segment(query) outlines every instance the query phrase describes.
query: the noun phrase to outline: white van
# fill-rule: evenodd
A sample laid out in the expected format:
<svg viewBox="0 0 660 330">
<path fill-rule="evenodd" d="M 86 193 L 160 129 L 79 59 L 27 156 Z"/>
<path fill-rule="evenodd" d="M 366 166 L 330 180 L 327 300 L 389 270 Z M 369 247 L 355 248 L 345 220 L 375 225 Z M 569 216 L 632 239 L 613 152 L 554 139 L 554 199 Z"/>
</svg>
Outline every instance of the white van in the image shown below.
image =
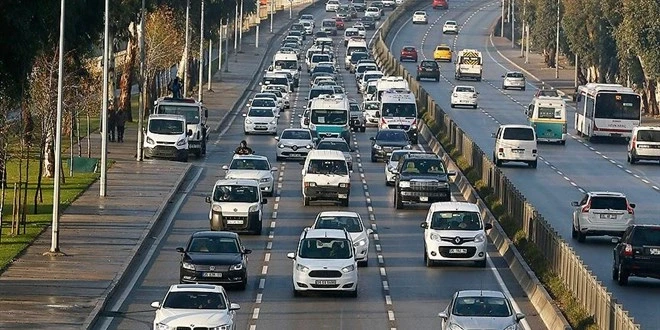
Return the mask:
<svg viewBox="0 0 660 330">
<path fill-rule="evenodd" d="M 627 158 L 629 163 L 633 164 L 640 160 L 649 160 L 656 161 L 660 160 L 660 127 L 642 126 L 633 127 L 632 136 L 629 142 L 627 152 Z"/>
<path fill-rule="evenodd" d="M 183 115 L 163 114 L 153 114 L 149 116 L 147 127 L 144 132 L 145 136 L 143 149 L 145 158 L 157 158 L 178 160 L 187 163 L 189 154 L 189 138 L 192 134 L 192 130 L 187 129 L 187 124 L 186 119 Z"/>
<path fill-rule="evenodd" d="M 335 202 L 338 201 L 343 206 L 349 206 L 350 186 L 350 174 L 348 165 L 345 156 L 341 151 L 335 150 L 311 150 L 308 154 L 304 162 L 304 166 L 301 172 L 302 176 L 302 186 L 303 202 L 304 206 L 309 206 L 311 201 L 322 200 Z"/>
<path fill-rule="evenodd" d="M 222 179 L 215 182 L 211 196 L 206 196 L 206 202 L 210 204 L 209 217 L 211 231 L 218 231 L 249 232 L 258 235 L 262 233 L 263 214 L 263 206 L 268 201 L 263 197 L 261 188 L 258 181 L 253 179 Z"/>
<path fill-rule="evenodd" d="M 532 126 L 524 125 L 501 125 L 496 133 L 491 134 L 496 139 L 493 154 L 493 160 L 497 166 L 501 166 L 505 162 L 513 161 L 514 162 L 523 162 L 528 164 L 532 168 L 537 168 L 537 145 L 536 132 Z"/>
</svg>

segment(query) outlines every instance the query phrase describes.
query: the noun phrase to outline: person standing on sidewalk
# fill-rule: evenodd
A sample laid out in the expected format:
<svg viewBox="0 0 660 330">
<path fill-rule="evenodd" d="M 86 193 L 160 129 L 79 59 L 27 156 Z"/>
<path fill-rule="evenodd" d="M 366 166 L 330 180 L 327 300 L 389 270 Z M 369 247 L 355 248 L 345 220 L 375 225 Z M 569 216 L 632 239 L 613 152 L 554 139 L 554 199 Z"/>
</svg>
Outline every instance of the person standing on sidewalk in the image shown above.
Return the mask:
<svg viewBox="0 0 660 330">
<path fill-rule="evenodd" d="M 108 118 L 108 128 L 109 132 L 108 133 L 108 137 L 110 142 L 115 142 L 115 134 L 117 122 L 117 115 L 116 111 L 109 111 Z"/>
<path fill-rule="evenodd" d="M 117 131 L 117 142 L 123 143 L 124 141 L 125 124 L 127 120 L 127 112 L 125 111 L 120 111 L 117 115 L 116 121 Z"/>
</svg>

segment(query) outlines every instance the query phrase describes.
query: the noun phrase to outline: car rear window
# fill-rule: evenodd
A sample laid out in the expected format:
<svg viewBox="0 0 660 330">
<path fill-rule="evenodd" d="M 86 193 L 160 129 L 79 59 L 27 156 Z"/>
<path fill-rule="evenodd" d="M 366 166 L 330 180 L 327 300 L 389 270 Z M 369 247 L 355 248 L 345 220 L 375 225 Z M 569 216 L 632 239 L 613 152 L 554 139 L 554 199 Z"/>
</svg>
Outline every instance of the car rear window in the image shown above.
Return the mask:
<svg viewBox="0 0 660 330">
<path fill-rule="evenodd" d="M 436 62 L 432 61 L 422 61 L 421 65 L 422 67 L 431 68 L 437 68 L 438 66 L 438 64 Z"/>
<path fill-rule="evenodd" d="M 521 128 L 512 127 L 504 129 L 503 139 L 508 140 L 517 140 L 534 141 L 534 133 L 532 129 L 528 128 Z"/>
<path fill-rule="evenodd" d="M 597 209 L 604 210 L 602 209 L 619 210 L 627 210 L 627 200 L 622 197 L 613 197 L 595 196 L 591 198 L 591 209 Z"/>
<path fill-rule="evenodd" d="M 450 51 L 450 48 L 448 47 L 442 47 L 440 46 L 436 48 L 436 50 L 441 51 Z"/>
<path fill-rule="evenodd" d="M 456 87 L 456 92 L 474 92 L 474 89 L 470 87 Z"/>
<path fill-rule="evenodd" d="M 660 246 L 660 227 L 636 227 L 632 239 L 632 243 L 636 245 Z"/>
<path fill-rule="evenodd" d="M 507 76 L 509 78 L 522 78 L 524 77 L 522 73 L 508 73 Z"/>
<path fill-rule="evenodd" d="M 639 130 L 637 133 L 637 141 L 640 142 L 660 142 L 660 131 L 648 130 Z"/>
<path fill-rule="evenodd" d="M 417 50 L 413 47 L 405 47 L 404 46 L 403 51 L 408 51 L 413 52 L 411 51 L 415 51 Z"/>
</svg>

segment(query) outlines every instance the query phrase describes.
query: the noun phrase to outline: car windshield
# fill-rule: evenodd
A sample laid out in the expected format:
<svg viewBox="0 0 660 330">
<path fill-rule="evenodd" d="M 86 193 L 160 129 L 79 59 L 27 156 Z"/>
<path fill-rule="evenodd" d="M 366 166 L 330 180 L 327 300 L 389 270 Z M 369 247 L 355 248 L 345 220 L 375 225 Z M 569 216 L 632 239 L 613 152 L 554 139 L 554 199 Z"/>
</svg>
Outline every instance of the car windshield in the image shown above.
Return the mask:
<svg viewBox="0 0 660 330">
<path fill-rule="evenodd" d="M 402 169 L 402 173 L 410 173 L 415 174 L 430 175 L 441 174 L 446 173 L 443 163 L 438 159 L 409 159 L 404 162 Z"/>
<path fill-rule="evenodd" d="M 251 104 L 252 107 L 275 107 L 276 105 L 274 100 L 270 99 L 254 99 Z"/>
<path fill-rule="evenodd" d="M 439 46 L 436 49 L 436 51 L 450 51 L 451 49 L 449 47 Z"/>
<path fill-rule="evenodd" d="M 294 70 L 298 68 L 298 64 L 296 60 L 276 60 L 274 64 L 276 68 L 287 69 Z"/>
<path fill-rule="evenodd" d="M 368 58 L 368 53 L 364 52 L 353 52 L 351 55 L 351 62 L 354 63 L 358 63 L 356 62 L 362 59 Z"/>
<path fill-rule="evenodd" d="M 366 104 L 365 102 L 363 108 L 366 110 L 379 110 L 380 104 L 377 102 L 367 102 Z"/>
<path fill-rule="evenodd" d="M 369 82 L 367 81 L 373 80 L 377 80 L 383 77 L 383 74 L 381 73 L 375 73 L 373 74 L 366 74 L 363 76 L 363 80 Z"/>
<path fill-rule="evenodd" d="M 537 96 L 546 96 L 555 97 L 559 97 L 557 90 L 542 90 L 544 89 L 537 91 Z"/>
<path fill-rule="evenodd" d="M 501 297 L 486 297 L 480 296 L 478 297 L 459 297 L 455 300 L 452 314 L 457 316 L 468 317 L 507 317 L 513 315 L 506 299 Z"/>
<path fill-rule="evenodd" d="M 365 16 L 361 18 L 361 21 L 366 22 L 373 22 L 375 19 L 373 17 L 369 16 Z"/>
<path fill-rule="evenodd" d="M 325 72 L 326 73 L 334 73 L 335 71 L 333 67 L 332 66 L 324 65 L 319 65 L 315 67 L 313 71 L 313 75 L 315 73 Z"/>
<path fill-rule="evenodd" d="M 248 114 L 249 117 L 264 117 L 269 118 L 274 117 L 274 114 L 272 110 L 268 108 L 264 109 L 265 108 L 251 108 Z"/>
<path fill-rule="evenodd" d="M 612 197 L 596 196 L 591 198 L 590 207 L 591 209 L 606 210 L 627 210 L 627 206 L 628 206 L 626 198 L 620 197 Z"/>
<path fill-rule="evenodd" d="M 660 142 L 660 131 L 652 130 L 639 130 L 637 133 L 637 142 Z"/>
<path fill-rule="evenodd" d="M 647 246 L 660 246 L 660 227 L 636 227 L 632 239 L 632 241 L 635 245 L 640 246 L 646 245 Z"/>
<path fill-rule="evenodd" d="M 335 20 L 325 20 L 322 22 L 322 26 L 325 27 L 334 27 L 336 24 Z"/>
<path fill-rule="evenodd" d="M 438 68 L 438 64 L 434 61 L 422 61 L 421 66 L 425 68 L 434 68 L 432 69 Z"/>
<path fill-rule="evenodd" d="M 347 143 L 346 142 L 326 141 L 322 141 L 318 144 L 316 149 L 321 150 L 335 150 L 343 152 L 350 152 L 350 150 Z"/>
<path fill-rule="evenodd" d="M 311 62 L 314 63 L 327 62 L 331 61 L 329 56 L 327 55 L 319 54 L 317 55 L 313 55 L 312 58 Z"/>
<path fill-rule="evenodd" d="M 311 134 L 309 131 L 297 130 L 284 130 L 280 138 L 281 139 L 302 140 L 311 140 Z"/>
<path fill-rule="evenodd" d="M 459 230 L 474 231 L 482 229 L 480 218 L 478 213 L 474 212 L 460 211 L 437 211 L 432 214 L 430 229 L 441 230 Z"/>
<path fill-rule="evenodd" d="M 315 159 L 310 161 L 308 166 L 307 173 L 312 174 L 325 174 L 344 175 L 348 175 L 348 169 L 345 160 L 329 160 Z"/>
<path fill-rule="evenodd" d="M 503 139 L 506 140 L 530 141 L 533 141 L 535 138 L 533 130 L 530 128 L 524 128 L 509 127 L 504 130 Z"/>
<path fill-rule="evenodd" d="M 239 253 L 238 243 L 237 243 L 236 239 L 229 237 L 193 237 L 186 251 L 186 252 L 191 253 L 230 253 L 232 254 Z"/>
<path fill-rule="evenodd" d="M 184 122 L 179 120 L 165 119 L 150 119 L 148 128 L 149 132 L 156 134 L 167 135 L 179 135 L 183 133 L 185 129 Z"/>
<path fill-rule="evenodd" d="M 215 187 L 213 197 L 213 201 L 222 202 L 253 203 L 259 201 L 258 186 L 230 185 L 221 185 Z"/>
<path fill-rule="evenodd" d="M 271 93 L 275 94 L 276 98 L 282 98 L 283 96 L 281 90 L 273 88 L 269 86 L 271 88 L 267 88 L 266 90 Z"/>
<path fill-rule="evenodd" d="M 362 73 L 366 71 L 378 70 L 376 69 L 378 68 L 374 65 L 365 65 L 363 66 L 359 66 L 356 70 L 357 73 Z"/>
<path fill-rule="evenodd" d="M 357 113 L 361 113 L 361 110 L 358 104 L 354 103 L 352 103 L 348 106 L 350 106 L 350 110 L 351 114 Z"/>
<path fill-rule="evenodd" d="M 317 259 L 348 259 L 352 258 L 352 246 L 350 241 L 346 239 L 324 238 L 305 238 L 300 242 L 299 254 L 300 258 Z"/>
<path fill-rule="evenodd" d="M 277 99 L 277 95 L 276 95 L 270 91 L 269 90 L 269 94 L 264 93 L 260 93 L 255 95 L 255 98 L 267 98 L 271 99 L 275 101 Z M 271 93 L 273 94 L 270 94 Z"/>
<path fill-rule="evenodd" d="M 376 140 L 383 141 L 407 141 L 408 138 L 406 133 L 402 131 L 391 131 L 381 130 L 376 136 Z"/>
<path fill-rule="evenodd" d="M 216 310 L 228 309 L 224 296 L 220 293 L 216 292 L 179 291 L 169 292 L 166 297 L 161 308 L 176 309 L 193 309 Z"/>
<path fill-rule="evenodd" d="M 306 14 L 305 14 L 301 16 L 301 20 L 312 20 L 314 19 L 312 15 Z"/>
<path fill-rule="evenodd" d="M 158 106 L 157 113 L 162 114 L 168 114 L 181 115 L 185 117 L 187 124 L 192 124 L 197 125 L 200 121 L 200 115 L 199 106 L 192 106 L 170 105 L 166 105 L 162 104 Z"/>
<path fill-rule="evenodd" d="M 413 47 L 405 47 L 404 46 L 403 51 L 408 52 L 414 52 L 417 50 Z"/>
<path fill-rule="evenodd" d="M 312 109 L 311 117 L 311 121 L 313 124 L 330 125 L 343 125 L 347 123 L 348 117 L 347 119 L 348 114 L 346 110 L 318 109 Z"/>
<path fill-rule="evenodd" d="M 316 222 L 315 229 L 345 229 L 349 232 L 354 233 L 358 233 L 363 231 L 363 228 L 361 224 L 360 219 L 355 216 L 323 216 L 318 218 Z"/>
<path fill-rule="evenodd" d="M 412 153 L 410 150 L 406 150 L 404 151 L 397 151 L 393 152 L 390 158 L 390 162 L 397 162 L 405 155 Z"/>
<path fill-rule="evenodd" d="M 524 78 L 523 74 L 521 73 L 513 72 L 515 73 L 507 73 L 507 78 Z"/>
<path fill-rule="evenodd" d="M 288 85 L 289 83 L 287 78 L 283 77 L 264 77 L 262 80 L 263 85 Z"/>
<path fill-rule="evenodd" d="M 464 87 L 458 86 L 460 87 L 456 87 L 456 92 L 465 92 L 472 93 L 474 92 L 474 88 L 472 87 Z"/>
<path fill-rule="evenodd" d="M 230 165 L 229 169 L 242 170 L 255 170 L 266 171 L 270 170 L 270 168 L 267 160 L 263 159 L 233 159 Z"/>
<path fill-rule="evenodd" d="M 382 113 L 384 117 L 416 117 L 417 113 L 416 103 L 386 103 L 382 105 Z"/>
</svg>

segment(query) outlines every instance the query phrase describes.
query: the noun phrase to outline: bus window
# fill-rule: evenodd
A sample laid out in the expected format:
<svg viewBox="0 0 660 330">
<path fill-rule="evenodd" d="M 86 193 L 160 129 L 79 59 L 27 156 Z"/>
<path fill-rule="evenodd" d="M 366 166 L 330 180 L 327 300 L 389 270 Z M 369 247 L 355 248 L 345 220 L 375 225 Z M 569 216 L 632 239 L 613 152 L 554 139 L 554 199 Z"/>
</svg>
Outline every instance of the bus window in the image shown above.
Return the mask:
<svg viewBox="0 0 660 330">
<path fill-rule="evenodd" d="M 595 106 L 596 118 L 613 119 L 640 120 L 640 97 L 636 95 L 626 94 L 600 93 L 597 97 Z"/>
</svg>

